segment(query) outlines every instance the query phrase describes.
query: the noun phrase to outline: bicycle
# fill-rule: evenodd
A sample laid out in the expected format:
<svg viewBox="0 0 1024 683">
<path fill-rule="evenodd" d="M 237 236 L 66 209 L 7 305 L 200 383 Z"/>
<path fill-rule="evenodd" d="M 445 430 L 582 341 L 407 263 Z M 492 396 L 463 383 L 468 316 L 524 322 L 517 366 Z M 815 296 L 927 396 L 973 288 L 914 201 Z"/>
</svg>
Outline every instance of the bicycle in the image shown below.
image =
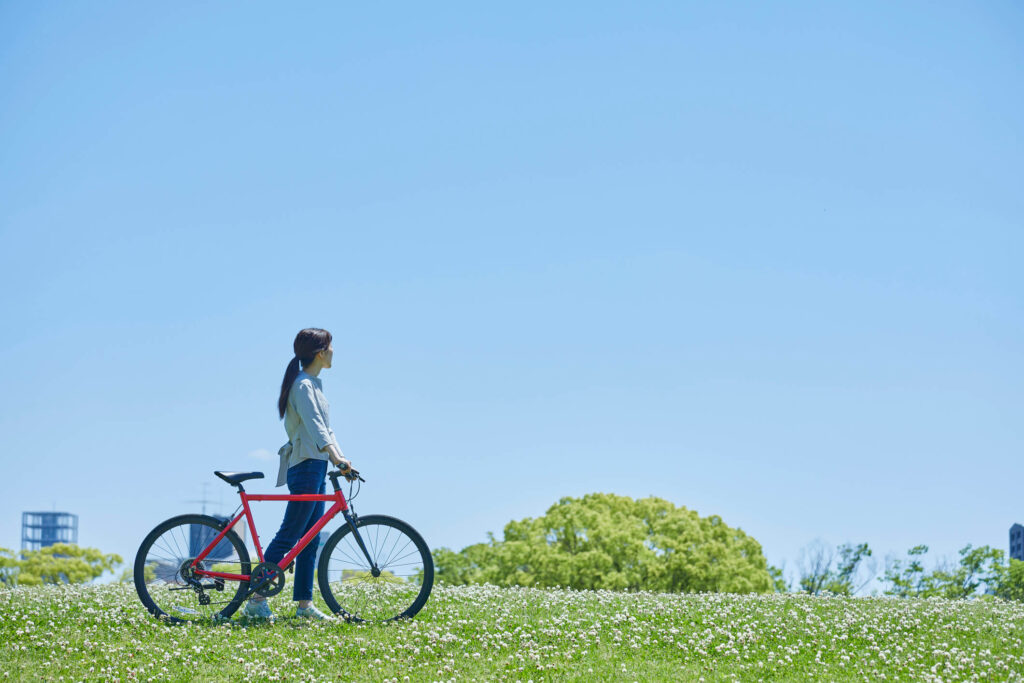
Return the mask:
<svg viewBox="0 0 1024 683">
<path fill-rule="evenodd" d="M 248 494 L 241 483 L 265 477 L 262 472 L 214 472 L 220 479 L 237 488 L 241 499 L 240 508 L 229 522 L 205 515 L 189 514 L 173 517 L 158 525 L 143 540 L 134 563 L 134 583 L 142 603 L 156 618 L 176 623 L 209 619 L 227 620 L 253 594 L 269 597 L 279 594 L 285 585 L 285 570 L 294 569 L 293 560 L 339 512 L 346 522 L 332 533 L 320 551 L 316 580 L 327 607 L 348 622 L 382 622 L 414 617 L 426 603 L 433 585 L 434 569 L 431 553 L 421 535 L 406 522 L 384 515 L 357 516 L 351 503 L 365 480 L 354 470 L 328 472 L 334 492 L 322 494 Z M 249 503 L 262 501 L 320 501 L 334 503 L 278 564 L 265 562 Z M 245 543 L 232 528 L 245 517 L 259 562 L 253 566 Z M 348 500 L 342 492 L 337 478 L 346 477 L 350 483 Z"/>
</svg>

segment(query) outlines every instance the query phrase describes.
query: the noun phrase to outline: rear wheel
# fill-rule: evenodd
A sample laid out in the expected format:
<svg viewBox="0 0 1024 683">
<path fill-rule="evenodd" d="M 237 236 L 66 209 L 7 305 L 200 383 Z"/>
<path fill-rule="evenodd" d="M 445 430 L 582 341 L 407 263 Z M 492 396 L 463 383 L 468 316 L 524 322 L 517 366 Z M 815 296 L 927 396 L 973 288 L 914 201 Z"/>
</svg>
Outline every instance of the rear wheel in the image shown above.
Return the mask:
<svg viewBox="0 0 1024 683">
<path fill-rule="evenodd" d="M 322 597 L 332 611 L 351 621 L 360 622 L 379 622 L 412 617 L 425 605 L 432 587 L 434 570 L 431 553 L 423 538 L 406 522 L 380 514 L 357 518 L 356 526 L 365 548 L 365 554 L 348 522 L 332 534 L 322 549 L 318 566 L 318 582 Z"/>
<path fill-rule="evenodd" d="M 141 601 L 154 616 L 175 623 L 215 618 L 228 618 L 237 610 L 243 600 L 249 582 L 218 579 L 194 575 L 192 560 L 223 530 L 223 523 L 213 517 L 192 514 L 175 517 L 160 524 L 147 535 L 137 553 L 134 565 L 134 582 Z M 199 569 L 246 575 L 250 573 L 249 555 L 243 542 L 233 531 L 229 531 L 213 550 L 200 564 Z"/>
</svg>

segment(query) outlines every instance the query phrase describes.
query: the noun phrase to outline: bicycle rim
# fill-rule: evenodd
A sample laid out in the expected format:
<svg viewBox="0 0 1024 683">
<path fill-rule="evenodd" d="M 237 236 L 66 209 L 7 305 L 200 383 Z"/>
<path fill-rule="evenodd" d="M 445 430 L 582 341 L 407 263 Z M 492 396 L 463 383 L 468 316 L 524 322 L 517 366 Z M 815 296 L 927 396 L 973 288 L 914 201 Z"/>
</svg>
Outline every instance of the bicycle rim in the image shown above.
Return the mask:
<svg viewBox="0 0 1024 683">
<path fill-rule="evenodd" d="M 183 515 L 166 521 L 151 531 L 139 548 L 134 565 L 134 582 L 141 601 L 154 616 L 175 623 L 230 617 L 241 604 L 248 582 L 217 580 L 207 577 L 188 577 L 187 564 L 204 549 L 222 529 L 221 522 L 214 518 L 202 515 Z M 242 540 L 231 530 L 202 563 L 202 569 L 247 575 L 250 571 L 249 555 Z"/>
<path fill-rule="evenodd" d="M 422 537 L 408 524 L 397 519 L 380 515 L 369 515 L 358 519 L 357 527 L 371 561 L 368 560 L 347 523 L 329 538 L 322 551 L 318 565 L 318 582 L 322 596 L 331 610 L 353 622 L 381 622 L 414 616 L 426 602 L 432 587 L 434 568 L 430 551 Z"/>
</svg>

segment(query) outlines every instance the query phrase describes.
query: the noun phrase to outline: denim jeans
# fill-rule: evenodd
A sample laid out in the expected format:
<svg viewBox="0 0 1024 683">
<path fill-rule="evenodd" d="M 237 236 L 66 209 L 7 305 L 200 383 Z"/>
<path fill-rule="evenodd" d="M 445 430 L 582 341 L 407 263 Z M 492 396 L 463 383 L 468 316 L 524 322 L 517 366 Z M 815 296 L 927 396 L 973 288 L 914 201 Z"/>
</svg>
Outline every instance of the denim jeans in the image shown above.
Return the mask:
<svg viewBox="0 0 1024 683">
<path fill-rule="evenodd" d="M 264 556 L 266 561 L 277 563 L 292 549 L 300 538 L 323 516 L 325 505 L 323 501 L 288 501 L 283 522 L 275 537 L 268 547 Z M 324 494 L 328 463 L 324 460 L 306 459 L 287 469 L 287 486 L 291 494 Z M 293 601 L 312 600 L 314 564 L 318 548 L 318 538 L 313 538 L 295 560 Z"/>
</svg>

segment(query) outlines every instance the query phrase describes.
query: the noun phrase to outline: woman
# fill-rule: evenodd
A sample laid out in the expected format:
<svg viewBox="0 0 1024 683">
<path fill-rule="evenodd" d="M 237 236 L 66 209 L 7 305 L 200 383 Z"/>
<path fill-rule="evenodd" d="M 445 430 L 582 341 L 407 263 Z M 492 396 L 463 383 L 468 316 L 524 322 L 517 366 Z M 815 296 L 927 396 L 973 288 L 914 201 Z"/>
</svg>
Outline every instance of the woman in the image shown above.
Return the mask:
<svg viewBox="0 0 1024 683">
<path fill-rule="evenodd" d="M 344 470 L 352 466 L 342 453 L 329 423 L 328 405 L 318 376 L 322 370 L 331 368 L 333 354 L 332 335 L 324 329 L 310 328 L 298 332 L 293 344 L 295 355 L 286 368 L 278 403 L 279 416 L 284 420 L 289 442 L 279 450 L 280 462 L 277 486 L 287 484 L 290 494 L 324 494 L 328 461 Z M 324 513 L 324 502 L 288 501 L 281 527 L 265 553 L 264 561 L 278 563 L 284 556 Z M 312 540 L 295 559 L 293 600 L 298 602 L 295 616 L 325 620 L 332 619 L 312 605 L 314 566 L 318 543 Z M 254 618 L 274 619 L 265 597 L 254 595 L 245 606 L 244 615 Z"/>
</svg>

